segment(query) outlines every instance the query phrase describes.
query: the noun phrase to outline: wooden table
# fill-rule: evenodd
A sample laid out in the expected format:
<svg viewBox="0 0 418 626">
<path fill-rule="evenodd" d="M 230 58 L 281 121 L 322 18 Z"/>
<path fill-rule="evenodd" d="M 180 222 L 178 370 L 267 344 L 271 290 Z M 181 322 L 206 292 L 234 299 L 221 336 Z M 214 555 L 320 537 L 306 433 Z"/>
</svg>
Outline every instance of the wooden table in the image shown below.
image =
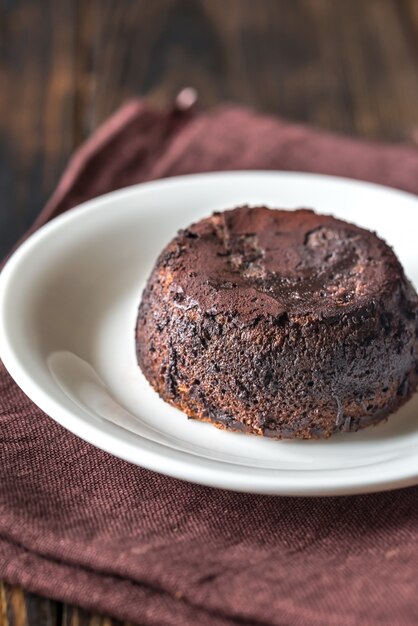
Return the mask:
<svg viewBox="0 0 418 626">
<path fill-rule="evenodd" d="M 0 255 L 4 255 L 32 221 L 51 192 L 70 154 L 118 105 L 131 95 L 147 95 L 156 105 L 165 106 L 184 85 L 197 88 L 202 106 L 209 106 L 227 100 L 245 103 L 258 109 L 340 132 L 387 140 L 418 143 L 418 0 L 50 0 L 0 0 Z M 89 616 L 81 610 L 4 585 L 0 585 L 0 626 L 114 624 L 110 619 Z"/>
</svg>

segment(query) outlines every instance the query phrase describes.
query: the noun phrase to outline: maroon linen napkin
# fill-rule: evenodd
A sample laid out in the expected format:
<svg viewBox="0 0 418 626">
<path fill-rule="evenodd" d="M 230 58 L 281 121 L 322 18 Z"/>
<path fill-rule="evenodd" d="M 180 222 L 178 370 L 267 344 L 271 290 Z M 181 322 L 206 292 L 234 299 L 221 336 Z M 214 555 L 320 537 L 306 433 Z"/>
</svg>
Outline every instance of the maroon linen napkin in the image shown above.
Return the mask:
<svg viewBox="0 0 418 626">
<path fill-rule="evenodd" d="M 378 624 L 407 626 L 418 623 L 418 488 L 355 497 L 298 499 L 238 494 L 192 485 L 147 471 L 117 459 L 76 438 L 41 412 L 20 390 L 0 364 L 0 578 L 45 595 L 145 625 L 338 625 Z M 341 138 L 230 106 L 202 114 L 190 111 L 158 112 L 140 101 L 132 101 L 119 110 L 73 157 L 55 193 L 37 220 L 35 227 L 88 198 L 135 182 L 190 172 L 247 168 L 300 170 L 336 174 L 383 183 L 418 193 L 418 151 L 411 147 L 385 146 Z"/>
</svg>

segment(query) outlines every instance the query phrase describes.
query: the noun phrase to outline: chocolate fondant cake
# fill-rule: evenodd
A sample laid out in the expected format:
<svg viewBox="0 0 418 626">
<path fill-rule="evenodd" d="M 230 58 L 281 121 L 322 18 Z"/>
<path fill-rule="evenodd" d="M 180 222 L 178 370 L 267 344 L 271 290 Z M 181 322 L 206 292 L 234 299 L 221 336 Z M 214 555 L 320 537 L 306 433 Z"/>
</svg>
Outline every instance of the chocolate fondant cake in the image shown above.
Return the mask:
<svg viewBox="0 0 418 626">
<path fill-rule="evenodd" d="M 143 294 L 137 319 L 136 344 L 138 362 L 147 379 L 162 398 L 185 412 L 189 417 L 211 422 L 220 427 L 277 438 L 310 438 L 327 437 L 338 431 L 352 431 L 381 421 L 409 398 L 418 382 L 418 298 L 392 249 L 375 234 L 349 223 L 305 209 L 290 211 L 245 206 L 208 217 L 178 233 L 159 256 Z"/>
</svg>

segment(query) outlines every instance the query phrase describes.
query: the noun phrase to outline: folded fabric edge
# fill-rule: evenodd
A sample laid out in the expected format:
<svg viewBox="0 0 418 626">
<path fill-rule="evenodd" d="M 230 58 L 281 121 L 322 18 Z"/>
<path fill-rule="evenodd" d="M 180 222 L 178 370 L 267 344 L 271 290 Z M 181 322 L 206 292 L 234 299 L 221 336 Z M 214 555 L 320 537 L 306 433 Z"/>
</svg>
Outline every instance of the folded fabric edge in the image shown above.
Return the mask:
<svg viewBox="0 0 418 626">
<path fill-rule="evenodd" d="M 18 247 L 35 231 L 49 221 L 70 207 L 61 208 L 66 198 L 70 196 L 75 185 L 83 172 L 96 155 L 102 152 L 110 144 L 131 124 L 147 116 L 153 119 L 154 124 L 167 124 L 171 127 L 174 135 L 181 128 L 183 124 L 194 117 L 195 111 L 194 107 L 186 108 L 177 108 L 176 104 L 163 110 L 158 109 L 145 99 L 139 98 L 133 98 L 121 105 L 110 117 L 97 127 L 92 133 L 72 154 L 51 196 L 31 226 L 18 241 L 7 255 L 0 262 L 0 270 Z"/>
<path fill-rule="evenodd" d="M 0 536 L 0 578 L 9 584 L 22 586 L 28 592 L 45 596 L 56 601 L 73 604 L 89 612 L 110 615 L 119 620 L 126 620 L 146 626 L 152 626 L 159 624 L 193 626 L 197 624 L 204 626 L 227 626 L 253 624 L 253 620 L 240 617 L 223 616 L 211 611 L 189 604 L 180 592 L 172 594 L 160 588 L 154 588 L 149 584 L 94 571 L 81 567 L 76 567 L 66 563 L 43 557 L 22 547 L 3 540 Z M 70 581 L 77 580 L 75 592 Z M 51 579 L 55 582 L 53 590 L 50 584 Z"/>
</svg>

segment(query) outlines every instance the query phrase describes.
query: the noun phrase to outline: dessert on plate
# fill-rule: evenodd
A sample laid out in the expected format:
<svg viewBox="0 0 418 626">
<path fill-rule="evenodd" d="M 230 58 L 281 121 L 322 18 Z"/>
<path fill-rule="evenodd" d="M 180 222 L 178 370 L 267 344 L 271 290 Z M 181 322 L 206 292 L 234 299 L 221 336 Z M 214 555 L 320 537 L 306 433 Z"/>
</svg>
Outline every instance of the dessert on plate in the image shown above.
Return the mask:
<svg viewBox="0 0 418 626">
<path fill-rule="evenodd" d="M 139 307 L 136 330 L 136 347 L 138 363 L 149 382 L 163 399 L 182 410 L 191 418 L 210 422 L 219 427 L 276 438 L 324 438 L 341 431 L 353 431 L 382 421 L 412 395 L 418 383 L 418 297 L 392 249 L 374 233 L 340 220 L 305 209 L 292 211 L 243 206 L 204 219 L 179 232 L 161 253 L 149 278 Z"/>
</svg>

